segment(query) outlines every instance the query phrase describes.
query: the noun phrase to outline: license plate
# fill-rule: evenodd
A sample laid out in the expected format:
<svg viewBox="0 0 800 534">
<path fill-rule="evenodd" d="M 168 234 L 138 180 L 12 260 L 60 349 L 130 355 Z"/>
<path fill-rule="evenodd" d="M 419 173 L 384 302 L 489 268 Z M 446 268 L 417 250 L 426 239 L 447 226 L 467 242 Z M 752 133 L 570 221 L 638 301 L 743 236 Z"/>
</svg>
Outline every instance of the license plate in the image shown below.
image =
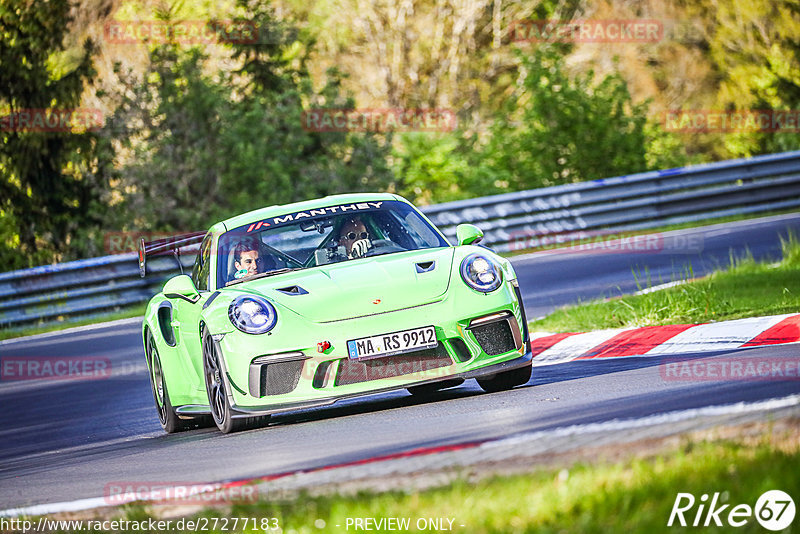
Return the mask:
<svg viewBox="0 0 800 534">
<path fill-rule="evenodd" d="M 435 348 L 438 344 L 433 325 L 396 332 L 384 334 L 347 341 L 349 359 L 367 359 L 392 355 L 430 348 Z"/>
</svg>

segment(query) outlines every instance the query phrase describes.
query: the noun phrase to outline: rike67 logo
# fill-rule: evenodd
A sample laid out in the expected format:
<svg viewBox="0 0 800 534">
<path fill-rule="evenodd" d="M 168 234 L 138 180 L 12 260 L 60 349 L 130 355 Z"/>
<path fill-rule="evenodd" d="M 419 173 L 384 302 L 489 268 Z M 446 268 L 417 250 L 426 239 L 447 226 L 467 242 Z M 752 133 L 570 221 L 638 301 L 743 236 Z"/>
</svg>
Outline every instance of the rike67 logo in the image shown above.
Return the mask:
<svg viewBox="0 0 800 534">
<path fill-rule="evenodd" d="M 728 492 L 720 493 L 716 491 L 713 495 L 703 494 L 698 501 L 692 493 L 678 493 L 672 508 L 667 525 L 701 527 L 718 526 L 741 527 L 749 523 L 753 516 L 763 528 L 772 531 L 782 531 L 791 525 L 795 517 L 796 511 L 795 504 L 791 496 L 780 490 L 768 490 L 760 496 L 753 507 L 747 504 L 740 504 L 733 506 L 728 502 Z"/>
</svg>

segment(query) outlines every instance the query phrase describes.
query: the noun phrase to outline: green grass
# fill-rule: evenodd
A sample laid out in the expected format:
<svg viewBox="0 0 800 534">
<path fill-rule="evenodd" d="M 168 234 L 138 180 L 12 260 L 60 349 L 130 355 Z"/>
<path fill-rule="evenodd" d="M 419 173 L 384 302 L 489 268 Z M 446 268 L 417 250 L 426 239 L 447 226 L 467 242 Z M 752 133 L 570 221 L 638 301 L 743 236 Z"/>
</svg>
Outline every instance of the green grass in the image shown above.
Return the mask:
<svg viewBox="0 0 800 534">
<path fill-rule="evenodd" d="M 530 323 L 530 330 L 554 332 L 587 331 L 610 328 L 705 322 L 788 313 L 800 312 L 800 245 L 793 235 L 783 243 L 783 260 L 777 265 L 755 262 L 750 255 L 743 258 L 732 258 L 732 264 L 728 269 L 717 271 L 706 277 L 667 289 L 658 290 L 647 294 L 626 296 L 608 300 L 598 300 L 559 309 L 542 319 Z M 691 272 L 685 272 L 685 279 L 691 279 Z"/>
<path fill-rule="evenodd" d="M 60 321 L 48 323 L 22 328 L 4 329 L 0 329 L 0 340 L 15 338 L 71 328 L 76 327 L 135 317 L 143 317 L 146 307 L 146 303 L 142 303 L 117 312 L 113 312 L 100 317 L 94 316 L 74 321 Z"/>
<path fill-rule="evenodd" d="M 482 533 L 538 532 L 543 533 L 643 533 L 664 532 L 677 492 L 693 493 L 699 501 L 700 495 L 727 492 L 727 503 L 754 506 L 760 494 L 771 489 L 780 489 L 794 496 L 800 495 L 800 477 L 795 476 L 800 462 L 795 421 L 779 438 L 767 428 L 760 438 L 728 440 L 692 441 L 685 439 L 678 445 L 662 448 L 659 453 L 613 462 L 598 461 L 543 468 L 524 474 L 470 480 L 463 477 L 445 486 L 421 491 L 362 492 L 352 496 L 300 496 L 288 501 L 268 500 L 236 506 L 229 510 L 208 509 L 199 516 L 220 517 L 277 518 L 284 533 L 354 532 L 353 526 L 346 530 L 347 518 L 410 518 L 413 531 L 419 531 L 414 525 L 419 518 L 452 518 L 454 532 Z M 150 517 L 148 509 L 137 506 L 125 511 L 129 520 Z M 765 532 L 753 517 L 738 532 Z M 727 532 L 731 528 L 702 528 L 703 532 Z M 696 505 L 686 516 L 690 524 L 697 509 Z"/>
</svg>

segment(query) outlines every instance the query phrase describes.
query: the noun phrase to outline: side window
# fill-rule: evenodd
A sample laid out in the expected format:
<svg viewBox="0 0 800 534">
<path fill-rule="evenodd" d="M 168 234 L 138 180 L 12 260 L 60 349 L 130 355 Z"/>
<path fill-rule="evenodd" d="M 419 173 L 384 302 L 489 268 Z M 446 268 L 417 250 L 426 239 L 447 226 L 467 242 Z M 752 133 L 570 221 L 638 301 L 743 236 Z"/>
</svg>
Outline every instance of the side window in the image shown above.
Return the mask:
<svg viewBox="0 0 800 534">
<path fill-rule="evenodd" d="M 405 221 L 408 228 L 414 232 L 417 243 L 429 243 L 432 247 L 436 243 L 440 241 L 440 239 L 433 230 L 431 230 L 417 214 L 413 212 L 409 212 L 405 217 Z"/>
<path fill-rule="evenodd" d="M 198 291 L 209 291 L 210 260 L 212 237 L 209 233 L 202 242 L 200 248 L 192 273 L 192 279 Z"/>
</svg>

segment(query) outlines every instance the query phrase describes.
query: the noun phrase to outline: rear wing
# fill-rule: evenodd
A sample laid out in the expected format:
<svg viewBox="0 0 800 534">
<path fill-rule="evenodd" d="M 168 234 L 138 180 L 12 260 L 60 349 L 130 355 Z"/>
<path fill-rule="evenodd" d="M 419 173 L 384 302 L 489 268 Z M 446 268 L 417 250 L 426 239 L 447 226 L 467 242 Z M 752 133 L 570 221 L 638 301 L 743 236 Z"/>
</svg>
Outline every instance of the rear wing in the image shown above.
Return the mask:
<svg viewBox="0 0 800 534">
<path fill-rule="evenodd" d="M 144 237 L 140 238 L 138 246 L 138 256 L 140 276 L 145 278 L 146 274 L 146 262 L 147 258 L 152 256 L 169 254 L 175 257 L 183 273 L 183 267 L 180 261 L 180 249 L 201 243 L 207 232 L 202 231 L 172 236 L 166 238 L 145 242 Z"/>
</svg>

